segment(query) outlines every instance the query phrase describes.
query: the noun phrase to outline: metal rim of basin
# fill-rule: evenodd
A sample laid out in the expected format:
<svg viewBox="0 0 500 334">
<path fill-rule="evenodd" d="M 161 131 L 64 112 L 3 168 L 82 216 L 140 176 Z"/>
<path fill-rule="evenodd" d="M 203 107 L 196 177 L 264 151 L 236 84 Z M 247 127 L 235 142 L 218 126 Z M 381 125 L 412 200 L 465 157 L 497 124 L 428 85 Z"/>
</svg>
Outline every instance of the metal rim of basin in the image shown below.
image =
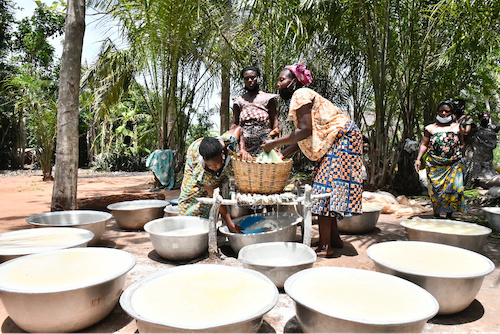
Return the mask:
<svg viewBox="0 0 500 334">
<path fill-rule="evenodd" d="M 391 275 L 368 270 L 354 268 L 340 267 L 317 267 L 315 268 L 305 269 L 293 275 L 286 280 L 284 288 L 288 296 L 297 303 L 308 309 L 326 316 L 353 322 L 369 325 L 395 325 L 412 322 L 421 321 L 425 319 L 429 319 L 436 315 L 439 309 L 439 305 L 436 299 L 429 292 L 417 285 L 404 279 Z M 338 313 L 333 309 L 328 314 L 311 305 L 305 304 L 294 297 L 293 286 L 294 282 L 302 276 L 307 275 L 313 272 L 320 272 L 322 271 L 342 271 L 363 272 L 363 275 L 383 277 L 388 280 L 402 284 L 417 290 L 426 295 L 433 304 L 433 309 L 417 318 L 407 319 L 404 322 L 372 320 L 368 321 L 361 318 L 350 318 Z"/>
<path fill-rule="evenodd" d="M 311 264 L 315 263 L 317 259 L 317 255 L 312 248 L 303 244 L 295 242 L 279 242 L 267 242 L 248 245 L 241 248 L 238 254 L 238 259 L 241 263 L 246 264 L 263 267 L 284 267 L 297 266 Z M 311 260 L 307 261 L 302 261 L 292 264 L 276 264 L 270 265 L 262 264 L 257 262 L 251 261 L 245 258 L 245 253 L 256 249 L 261 248 L 276 246 L 280 246 L 282 245 L 292 245 L 299 248 L 307 253 L 311 256 Z"/>
<path fill-rule="evenodd" d="M 264 275 L 254 270 L 239 267 L 223 266 L 215 264 L 191 264 L 182 266 L 169 268 L 155 274 L 149 276 L 141 280 L 134 283 L 125 290 L 120 297 L 120 305 L 125 312 L 135 319 L 148 323 L 152 323 L 163 326 L 185 330 L 201 330 L 226 326 L 231 324 L 234 322 L 221 323 L 208 328 L 199 326 L 193 326 L 191 325 L 180 327 L 176 324 L 170 324 L 168 323 L 146 318 L 138 314 L 133 307 L 131 300 L 135 291 L 146 283 L 164 275 L 171 275 L 179 271 L 194 271 L 201 267 L 199 266 L 210 268 L 218 268 L 224 270 L 242 271 L 257 277 L 266 282 L 273 287 L 275 292 L 271 302 L 264 307 L 253 314 L 243 319 L 239 319 L 236 323 L 249 321 L 261 317 L 272 309 L 278 301 L 279 297 L 279 293 L 273 282 Z"/>
<path fill-rule="evenodd" d="M 88 230 L 79 228 L 67 227 L 48 227 L 46 228 L 36 228 L 7 232 L 0 234 L 0 242 L 2 237 L 8 236 L 14 236 L 18 235 L 22 237 L 23 235 L 32 233 L 36 235 L 37 233 L 44 234 L 48 234 L 52 231 L 63 234 L 65 233 L 69 233 L 77 235 L 81 235 L 84 239 L 76 241 L 62 245 L 55 246 L 51 249 L 40 251 L 28 251 L 28 252 L 20 250 L 16 252 L 6 252 L 0 248 L 0 257 L 5 256 L 20 256 L 43 252 L 44 252 L 62 249 L 71 248 L 90 242 L 94 237 L 94 233 Z"/>
<path fill-rule="evenodd" d="M 414 219 L 412 220 L 407 220 L 400 222 L 400 225 L 406 228 L 408 228 L 421 231 L 438 233 L 443 234 L 451 235 L 472 236 L 478 236 L 487 235 L 491 234 L 492 230 L 488 227 L 476 224 L 475 223 L 463 222 L 452 220 L 441 219 L 437 220 L 433 219 Z M 434 230 L 420 227 L 410 226 L 409 227 L 408 223 L 413 221 L 432 221 L 445 222 L 463 226 L 472 225 L 479 227 L 484 229 L 484 233 L 466 234 L 461 234 L 450 232 Z"/>
<path fill-rule="evenodd" d="M 57 226 L 73 226 L 93 224 L 108 220 L 112 218 L 111 214 L 107 212 L 90 210 L 67 210 L 65 211 L 57 211 L 44 213 L 31 216 L 25 219 L 29 224 L 39 226 L 54 226 L 54 223 L 39 221 L 37 220 L 47 217 L 56 217 L 74 215 L 80 216 L 87 215 L 94 215 L 98 217 L 90 220 L 73 223 L 69 224 L 59 225 Z"/>
<path fill-rule="evenodd" d="M 124 201 L 111 204 L 107 205 L 107 209 L 113 211 L 132 211 L 153 208 L 158 208 L 165 207 L 169 204 L 167 201 L 163 200 L 149 199 L 151 200 L 140 200 Z M 138 208 L 134 208 L 133 205 L 143 205 L 143 207 Z"/>
<path fill-rule="evenodd" d="M 495 264 L 488 258 L 478 253 L 459 247 L 442 244 L 420 241 L 388 241 L 382 243 L 374 244 L 367 248 L 366 253 L 371 260 L 393 270 L 403 273 L 417 276 L 433 278 L 439 278 L 454 279 L 473 278 L 485 276 L 491 273 L 495 268 Z M 418 244 L 423 246 L 452 249 L 457 252 L 461 252 L 465 254 L 469 254 L 476 257 L 482 261 L 488 263 L 489 268 L 483 272 L 466 275 L 444 275 L 424 273 L 403 268 L 401 268 L 385 261 L 381 261 L 373 256 L 373 250 L 379 247 L 388 247 L 396 243 L 405 243 Z"/>
<path fill-rule="evenodd" d="M 0 291 L 4 291 L 13 293 L 30 294 L 34 295 L 41 294 L 46 294 L 79 290 L 85 288 L 101 284 L 115 279 L 125 274 L 133 268 L 136 263 L 136 259 L 134 255 L 128 252 L 122 250 L 107 248 L 98 248 L 89 247 L 85 248 L 77 248 L 57 250 L 42 253 L 27 255 L 23 257 L 13 259 L 0 264 L 0 271 L 18 261 L 25 261 L 33 257 L 44 256 L 50 256 L 54 254 L 65 252 L 85 252 L 92 253 L 113 252 L 117 254 L 121 254 L 129 258 L 129 263 L 118 271 L 111 277 L 107 277 L 85 284 L 78 286 L 62 288 L 56 288 L 39 291 L 31 291 L 24 289 L 14 289 L 4 285 L 0 281 Z"/>
<path fill-rule="evenodd" d="M 144 225 L 144 230 L 153 235 L 162 236 L 164 234 L 153 231 L 153 226 L 160 223 L 164 222 L 168 224 L 169 220 L 176 221 L 183 220 L 188 221 L 194 219 L 196 219 L 207 224 L 207 230 L 203 232 L 190 234 L 188 235 L 174 236 L 177 238 L 190 238 L 194 236 L 207 235 L 209 231 L 208 225 L 210 220 L 205 218 L 200 217 L 190 216 L 176 216 L 174 217 L 165 217 L 156 219 L 149 222 Z"/>
</svg>

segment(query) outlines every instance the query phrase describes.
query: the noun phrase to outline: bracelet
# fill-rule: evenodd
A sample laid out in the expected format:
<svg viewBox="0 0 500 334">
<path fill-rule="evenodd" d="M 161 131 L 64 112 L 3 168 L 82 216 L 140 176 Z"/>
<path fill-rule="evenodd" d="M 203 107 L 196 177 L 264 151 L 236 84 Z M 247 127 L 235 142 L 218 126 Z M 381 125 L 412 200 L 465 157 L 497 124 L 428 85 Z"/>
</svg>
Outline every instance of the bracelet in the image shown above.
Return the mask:
<svg viewBox="0 0 500 334">
<path fill-rule="evenodd" d="M 415 160 L 415 162 L 422 162 L 419 160 Z"/>
</svg>

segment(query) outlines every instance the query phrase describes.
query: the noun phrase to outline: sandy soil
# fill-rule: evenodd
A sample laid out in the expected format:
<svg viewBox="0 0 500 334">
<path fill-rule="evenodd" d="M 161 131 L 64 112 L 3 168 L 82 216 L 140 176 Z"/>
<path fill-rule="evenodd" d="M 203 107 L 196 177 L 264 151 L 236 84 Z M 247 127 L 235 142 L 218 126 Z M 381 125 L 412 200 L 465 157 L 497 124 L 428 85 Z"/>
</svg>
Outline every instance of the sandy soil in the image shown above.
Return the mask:
<svg viewBox="0 0 500 334">
<path fill-rule="evenodd" d="M 499 332 L 500 324 L 500 288 L 500 246 L 497 238 L 490 238 L 482 253 L 492 259 L 497 267 L 493 273 L 487 276 L 477 297 L 468 308 L 457 314 L 445 316 L 437 316 L 427 322 L 424 332 L 429 333 Z M 22 229 L 30 227 L 25 220 L 29 216 L 49 211 L 53 182 L 41 182 L 41 172 L 0 173 L 0 233 Z M 385 241 L 406 239 L 405 231 L 398 223 L 409 217 L 397 218 L 393 215 L 381 215 L 376 230 L 371 233 L 362 235 L 343 235 L 345 247 L 331 259 L 319 258 L 314 266 L 338 266 L 374 270 L 374 265 L 366 255 L 366 249 L 372 244 Z M 118 227 L 115 221 L 111 220 L 108 224 L 99 247 L 112 247 L 128 251 L 136 256 L 137 264 L 127 276 L 125 287 L 159 270 L 179 265 L 162 259 L 154 250 L 147 233 L 143 231 L 124 231 Z M 116 173 L 97 174 L 83 170 L 79 174 L 78 199 L 107 195 L 134 194 L 143 194 L 153 187 L 153 178 L 151 173 L 136 173 L 132 174 Z M 302 332 L 297 321 L 293 301 L 281 290 L 279 300 L 275 308 L 265 315 L 263 324 L 259 331 L 263 333 L 291 333 Z M 138 331 L 135 321 L 124 312 L 118 304 L 106 319 L 80 332 L 107 333 L 133 333 Z M 0 331 L 7 333 L 23 332 L 10 318 L 0 302 Z M 229 246 L 221 238 L 220 243 L 222 254 L 219 264 L 235 266 L 240 266 Z M 163 192 L 166 199 L 177 197 L 179 190 Z M 190 263 L 197 263 L 209 262 L 206 256 Z M 313 242 L 317 240 L 317 227 L 313 226 Z M 300 240 L 299 233 L 296 240 Z"/>
</svg>

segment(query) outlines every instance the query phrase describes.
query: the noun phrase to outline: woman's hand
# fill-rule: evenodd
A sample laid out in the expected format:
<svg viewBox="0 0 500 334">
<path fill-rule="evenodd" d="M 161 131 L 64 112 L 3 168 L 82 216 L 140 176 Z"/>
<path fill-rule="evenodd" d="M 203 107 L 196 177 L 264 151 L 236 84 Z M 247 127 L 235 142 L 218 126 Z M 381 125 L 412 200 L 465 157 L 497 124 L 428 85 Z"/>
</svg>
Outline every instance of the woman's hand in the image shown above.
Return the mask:
<svg viewBox="0 0 500 334">
<path fill-rule="evenodd" d="M 240 156 L 242 160 L 248 161 L 252 161 L 253 159 L 251 155 L 245 150 L 240 150 L 238 155 Z"/>
<path fill-rule="evenodd" d="M 238 225 L 232 224 L 228 224 L 228 227 L 230 231 L 234 233 L 241 234 L 242 232 L 242 230 L 240 226 Z"/>
<path fill-rule="evenodd" d="M 419 173 L 421 165 L 421 161 L 418 159 L 419 160 L 415 160 L 414 165 L 416 172 Z"/>
<path fill-rule="evenodd" d="M 270 152 L 273 148 L 277 147 L 275 145 L 275 141 L 273 140 L 265 140 L 261 146 L 265 152 Z"/>
<path fill-rule="evenodd" d="M 271 132 L 270 130 L 269 136 L 271 137 L 274 137 L 279 135 L 279 128 L 278 127 L 274 128 Z"/>
</svg>

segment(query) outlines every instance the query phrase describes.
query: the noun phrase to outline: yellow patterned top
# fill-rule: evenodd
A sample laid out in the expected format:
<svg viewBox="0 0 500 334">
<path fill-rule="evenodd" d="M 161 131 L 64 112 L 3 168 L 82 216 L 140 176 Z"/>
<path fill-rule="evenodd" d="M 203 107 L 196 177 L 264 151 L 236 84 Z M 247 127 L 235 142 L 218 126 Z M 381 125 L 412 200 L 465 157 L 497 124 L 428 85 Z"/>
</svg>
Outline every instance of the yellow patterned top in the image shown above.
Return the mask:
<svg viewBox="0 0 500 334">
<path fill-rule="evenodd" d="M 203 159 L 199 152 L 199 147 L 203 138 L 199 138 L 189 146 L 186 156 L 186 160 L 183 181 L 181 187 L 181 192 L 179 198 L 179 214 L 183 216 L 196 216 L 209 218 L 211 205 L 203 204 L 198 202 L 197 198 L 209 196 L 204 186 L 220 186 L 222 182 L 227 176 L 232 167 L 230 163 L 231 156 L 235 155 L 237 151 L 237 141 L 228 130 L 222 135 L 216 138 L 222 139 L 227 149 L 227 154 L 223 169 L 219 177 L 206 171 L 203 167 Z"/>
<path fill-rule="evenodd" d="M 312 103 L 311 115 L 312 119 L 312 135 L 298 143 L 301 150 L 311 161 L 316 161 L 322 158 L 332 146 L 336 139 L 340 129 L 342 129 L 349 120 L 348 116 L 332 103 L 311 89 L 303 87 L 297 90 L 293 95 L 291 101 L 288 119 L 293 121 L 297 129 L 298 125 L 297 117 L 296 113 L 299 108 L 307 104 Z"/>
</svg>

